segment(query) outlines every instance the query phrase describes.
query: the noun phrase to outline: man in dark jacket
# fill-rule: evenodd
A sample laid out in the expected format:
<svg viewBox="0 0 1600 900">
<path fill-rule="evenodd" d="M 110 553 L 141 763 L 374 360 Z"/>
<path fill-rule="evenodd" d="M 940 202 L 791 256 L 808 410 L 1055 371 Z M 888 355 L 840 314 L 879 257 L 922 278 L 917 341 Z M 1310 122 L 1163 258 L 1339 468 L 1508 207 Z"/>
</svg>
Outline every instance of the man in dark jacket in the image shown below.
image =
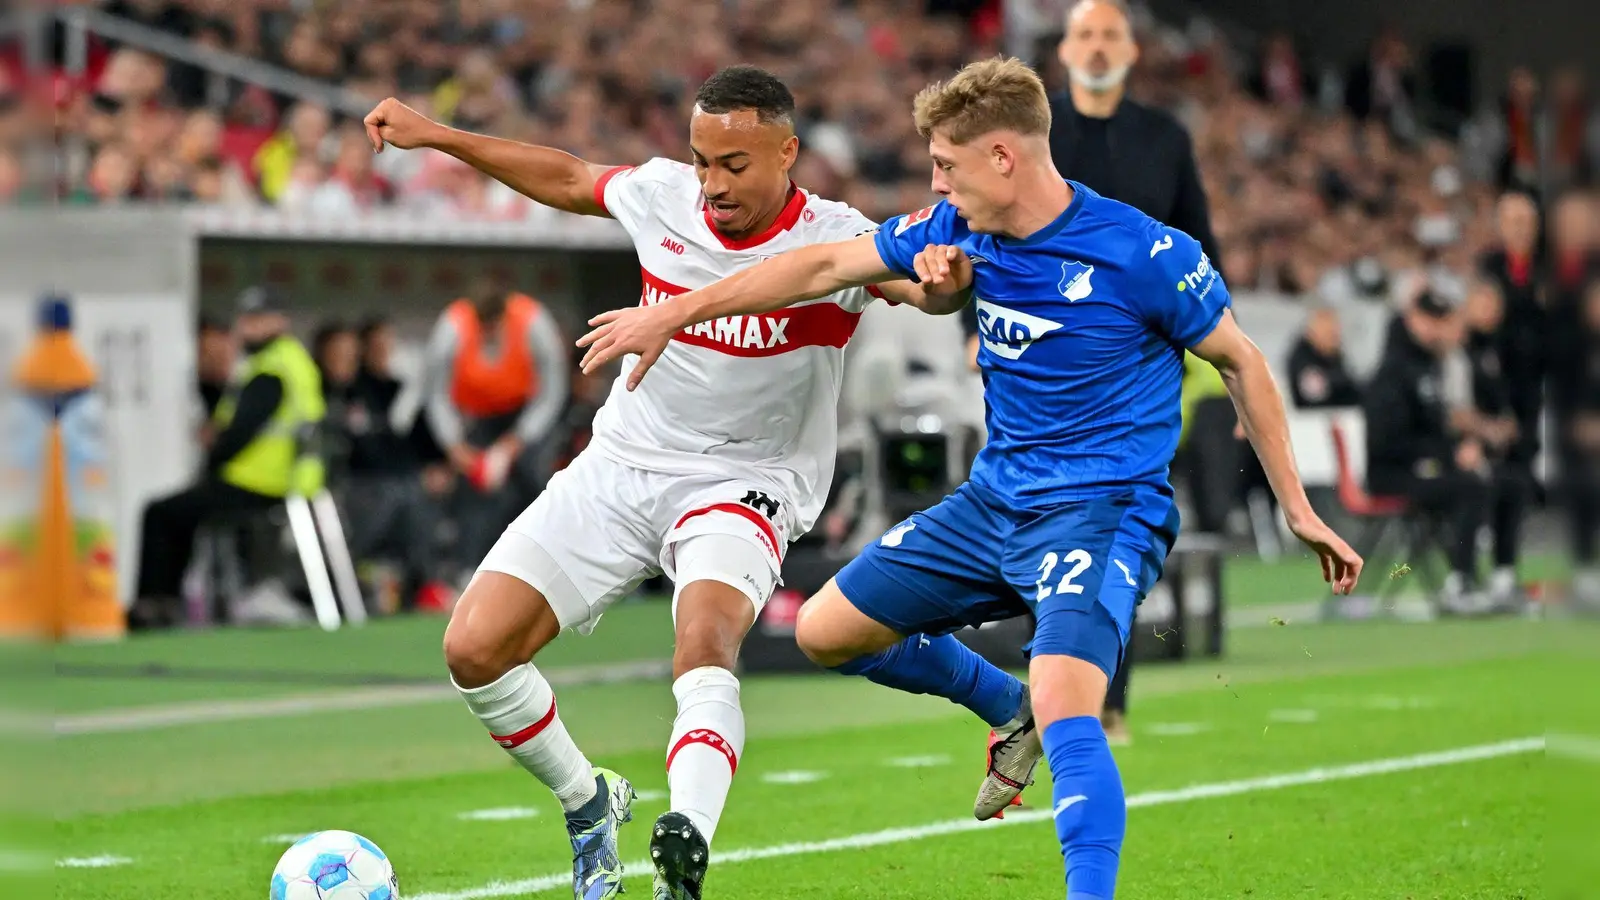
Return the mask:
<svg viewBox="0 0 1600 900">
<path fill-rule="evenodd" d="M 1337 314 L 1332 308 L 1323 307 L 1315 310 L 1309 316 L 1301 337 L 1293 347 L 1288 360 L 1290 389 L 1294 405 L 1297 409 L 1334 408 L 1358 406 L 1360 401 L 1360 390 L 1347 368 L 1343 355 L 1341 327 Z"/>
<path fill-rule="evenodd" d="M 1372 494 L 1405 497 L 1414 507 L 1440 519 L 1447 526 L 1442 538 L 1451 569 L 1442 599 L 1447 609 L 1459 609 L 1476 586 L 1476 536 L 1490 501 L 1489 463 L 1481 442 L 1455 428 L 1445 394 L 1443 360 L 1461 345 L 1461 323 L 1448 302 L 1425 290 L 1401 316 L 1401 326 L 1391 330 L 1379 368 L 1367 390 L 1363 406 L 1366 418 L 1367 482 Z"/>
<path fill-rule="evenodd" d="M 1187 132 L 1171 114 L 1125 99 L 1126 79 L 1139 54 L 1124 0 L 1080 0 L 1068 12 L 1065 32 L 1058 53 L 1072 80 L 1068 92 L 1052 99 L 1051 153 L 1057 169 L 1070 179 L 1080 182 L 1103 195 L 1128 204 L 1157 220 L 1194 237 L 1214 262 L 1222 259 L 1211 229 L 1207 204 Z"/>
<path fill-rule="evenodd" d="M 1210 227 L 1209 214 L 1188 134 L 1171 114 L 1126 100 L 1126 79 L 1139 54 L 1125 0 L 1078 0 L 1068 11 L 1059 55 L 1071 78 L 1068 93 L 1052 98 L 1051 154 L 1058 171 L 1109 198 L 1128 204 L 1157 220 L 1194 237 L 1214 263 L 1222 259 Z M 1108 688 L 1103 722 L 1110 741 L 1124 744 L 1129 737 L 1125 721 L 1132 654 L 1129 653 Z"/>
<path fill-rule="evenodd" d="M 1600 609 L 1600 512 L 1600 279 L 1591 284 L 1580 305 L 1577 346 L 1567 366 L 1559 371 L 1551 386 L 1563 491 L 1562 501 L 1569 515 L 1575 567 L 1574 590 L 1579 601 L 1592 609 Z"/>
<path fill-rule="evenodd" d="M 1481 272 L 1499 286 L 1504 303 L 1504 321 L 1500 329 L 1500 351 L 1510 392 L 1510 402 L 1522 435 L 1513 455 L 1516 462 L 1529 467 L 1539 450 L 1538 431 L 1544 378 L 1550 354 L 1547 297 L 1538 259 L 1539 213 L 1532 198 L 1525 194 L 1513 192 L 1502 195 L 1496 208 L 1499 246 L 1481 259 Z"/>
<path fill-rule="evenodd" d="M 1481 280 L 1470 288 L 1464 312 L 1466 319 L 1465 354 L 1471 376 L 1471 404 L 1456 417 L 1456 423 L 1463 433 L 1479 440 L 1494 471 L 1494 498 L 1490 521 L 1494 538 L 1494 568 L 1489 591 L 1497 603 L 1510 604 L 1515 598 L 1520 529 L 1534 486 L 1524 447 L 1531 442 L 1522 432 L 1512 404 L 1512 389 L 1503 355 L 1504 304 L 1497 287 L 1491 281 Z"/>
</svg>

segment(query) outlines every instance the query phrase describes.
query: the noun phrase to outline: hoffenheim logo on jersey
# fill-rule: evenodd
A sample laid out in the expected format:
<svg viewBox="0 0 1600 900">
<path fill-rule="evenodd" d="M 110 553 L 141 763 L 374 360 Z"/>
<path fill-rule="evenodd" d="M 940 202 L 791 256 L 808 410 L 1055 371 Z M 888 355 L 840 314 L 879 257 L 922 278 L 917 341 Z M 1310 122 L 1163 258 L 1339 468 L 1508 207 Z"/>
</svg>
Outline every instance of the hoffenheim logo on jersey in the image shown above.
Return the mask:
<svg viewBox="0 0 1600 900">
<path fill-rule="evenodd" d="M 1003 358 L 1010 360 L 1017 360 L 1033 342 L 1048 333 L 1060 328 L 1061 324 L 1006 308 L 980 298 L 976 302 L 981 340 L 990 351 Z M 1083 284 L 1087 285 L 1088 270 L 1079 276 Z M 1089 292 L 1085 287 L 1081 296 L 1087 296 Z"/>
<path fill-rule="evenodd" d="M 1088 297 L 1093 291 L 1090 279 L 1094 271 L 1094 267 L 1073 261 L 1064 261 L 1062 265 L 1062 279 L 1058 287 L 1061 294 L 1071 303 Z"/>
</svg>

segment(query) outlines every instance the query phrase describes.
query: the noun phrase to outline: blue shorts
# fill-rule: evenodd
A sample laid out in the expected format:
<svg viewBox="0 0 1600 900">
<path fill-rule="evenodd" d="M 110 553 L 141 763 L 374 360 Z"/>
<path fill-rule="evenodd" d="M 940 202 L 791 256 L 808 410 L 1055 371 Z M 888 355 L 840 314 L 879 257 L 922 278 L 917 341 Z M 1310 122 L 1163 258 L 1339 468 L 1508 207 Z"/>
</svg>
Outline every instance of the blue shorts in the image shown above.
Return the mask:
<svg viewBox="0 0 1600 900">
<path fill-rule="evenodd" d="M 1034 612 L 1037 622 L 1031 653 L 1067 655 L 1095 663 L 1111 677 L 1120 663 L 1131 630 L 1135 607 L 1160 578 L 1178 526 L 1178 513 L 1172 499 L 1155 490 L 1136 490 L 1040 510 L 1011 510 L 991 491 L 968 482 L 937 505 L 891 528 L 836 576 L 835 582 L 851 603 L 871 618 L 901 634 L 941 634 Z"/>
</svg>

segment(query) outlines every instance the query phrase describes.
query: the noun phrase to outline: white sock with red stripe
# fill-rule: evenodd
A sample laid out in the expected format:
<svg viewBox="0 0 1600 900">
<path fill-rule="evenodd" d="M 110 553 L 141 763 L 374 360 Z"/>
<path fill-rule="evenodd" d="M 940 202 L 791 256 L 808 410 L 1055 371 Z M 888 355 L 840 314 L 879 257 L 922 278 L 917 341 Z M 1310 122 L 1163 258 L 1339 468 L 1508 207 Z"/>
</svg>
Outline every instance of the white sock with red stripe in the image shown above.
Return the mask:
<svg viewBox="0 0 1600 900">
<path fill-rule="evenodd" d="M 516 667 L 493 683 L 479 688 L 457 688 L 473 712 L 486 726 L 492 738 L 525 768 L 554 792 L 567 812 L 576 811 L 595 796 L 596 786 L 591 764 L 577 747 L 557 714 L 554 693 L 547 679 L 530 663 Z"/>
<path fill-rule="evenodd" d="M 671 809 L 692 819 L 709 845 L 721 816 L 744 743 L 745 727 L 739 696 L 739 681 L 730 671 L 717 667 L 701 667 L 686 673 L 674 682 L 673 691 L 678 703 L 678 711 L 669 745 L 667 761 Z"/>
</svg>

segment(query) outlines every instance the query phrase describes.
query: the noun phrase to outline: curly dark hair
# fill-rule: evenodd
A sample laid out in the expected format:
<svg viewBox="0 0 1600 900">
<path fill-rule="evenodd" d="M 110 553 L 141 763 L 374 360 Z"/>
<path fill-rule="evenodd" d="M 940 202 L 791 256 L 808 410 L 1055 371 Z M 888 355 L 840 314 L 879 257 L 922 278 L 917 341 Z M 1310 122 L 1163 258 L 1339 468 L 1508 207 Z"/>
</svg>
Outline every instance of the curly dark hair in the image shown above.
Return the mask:
<svg viewBox="0 0 1600 900">
<path fill-rule="evenodd" d="M 736 65 L 722 69 L 710 77 L 697 91 L 695 101 L 698 108 L 707 113 L 719 115 L 742 110 L 754 110 L 762 124 L 792 123 L 795 106 L 794 97 L 786 85 L 775 75 L 757 67 L 746 65 Z"/>
</svg>

